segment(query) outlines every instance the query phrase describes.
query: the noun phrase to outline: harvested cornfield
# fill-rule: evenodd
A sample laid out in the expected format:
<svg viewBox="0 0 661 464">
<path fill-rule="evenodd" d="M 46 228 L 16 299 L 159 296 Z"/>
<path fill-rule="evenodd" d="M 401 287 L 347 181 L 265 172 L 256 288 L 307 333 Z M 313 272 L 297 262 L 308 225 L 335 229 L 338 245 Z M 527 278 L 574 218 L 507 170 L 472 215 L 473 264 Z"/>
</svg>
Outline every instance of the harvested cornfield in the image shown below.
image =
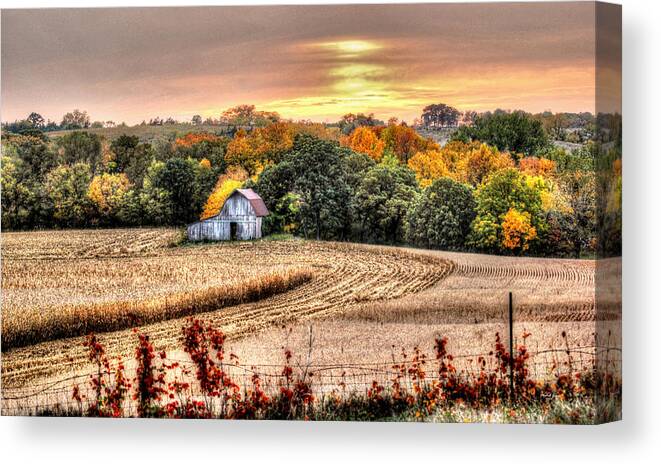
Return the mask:
<svg viewBox="0 0 661 464">
<path fill-rule="evenodd" d="M 463 323 L 475 324 L 507 320 L 508 293 L 513 292 L 516 321 L 559 322 L 595 321 L 595 262 L 588 260 L 582 260 L 512 257 L 411 249 L 410 253 L 444 259 L 453 262 L 453 273 L 441 283 L 415 295 L 389 301 L 366 305 L 359 310 L 345 314 L 346 319 L 384 323 L 456 324 Z"/>
<path fill-rule="evenodd" d="M 317 344 L 311 352 L 315 362 L 334 363 L 389 362 L 394 349 L 430 346 L 435 336 L 446 336 L 456 344 L 457 353 L 491 344 L 496 331 L 506 331 L 507 292 L 514 293 L 516 334 L 534 330 L 534 339 L 539 348 L 556 343 L 561 331 L 571 334 L 573 344 L 590 345 L 594 330 L 594 264 L 590 261 L 505 257 L 338 243 L 283 240 L 174 246 L 180 239 L 179 231 L 168 229 L 123 229 L 87 231 L 14 233 L 2 235 L 3 340 L 10 343 L 3 354 L 2 373 L 4 386 L 36 385 L 89 369 L 77 320 L 101 321 L 97 330 L 109 356 L 130 359 L 135 348 L 132 326 L 149 335 L 157 350 L 177 351 L 184 317 L 191 313 L 225 332 L 242 359 L 264 364 L 282 353 L 281 346 L 288 345 L 297 353 L 307 352 L 307 338 L 288 334 L 305 333 L 312 324 Z M 270 280 L 279 282 L 276 292 L 261 284 Z M 22 341 L 12 346 L 12 337 Z"/>
<path fill-rule="evenodd" d="M 312 274 L 311 278 L 292 290 L 257 301 L 214 309 L 206 307 L 200 318 L 211 322 L 234 339 L 274 325 L 281 325 L 307 319 L 341 314 L 372 301 L 385 301 L 425 290 L 439 283 L 452 272 L 453 264 L 448 260 L 431 256 L 413 255 L 406 251 L 392 248 L 293 240 L 213 244 L 172 247 L 166 242 L 146 249 L 141 254 L 126 247 L 124 252 L 116 247 L 105 248 L 108 254 L 90 256 L 86 250 L 98 250 L 105 246 L 86 239 L 68 240 L 66 232 L 53 232 L 48 246 L 43 246 L 42 237 L 34 240 L 30 233 L 3 235 L 3 334 L 22 330 L 26 333 L 35 333 L 31 323 L 39 327 L 41 314 L 51 314 L 56 321 L 59 310 L 75 305 L 78 315 L 86 309 L 97 314 L 99 308 L 135 304 L 126 302 L 171 300 L 173 295 L 190 294 L 198 295 L 220 286 L 232 279 L 241 282 L 289 269 L 302 269 Z M 86 356 L 79 338 L 62 338 L 58 340 L 11 349 L 3 354 L 2 372 L 5 385 L 63 372 L 85 364 Z M 156 312 L 160 312 L 162 321 L 145 325 L 138 320 L 134 323 L 151 336 L 157 349 L 172 349 L 177 346 L 182 323 L 181 312 L 163 304 Z M 130 328 L 106 333 L 100 337 L 110 354 L 130 357 L 134 348 Z M 99 240 L 107 238 L 113 232 L 95 231 Z M 71 243 L 81 244 L 81 253 L 78 257 Z M 66 335 L 66 326 L 54 338 Z M 140 240 L 127 238 L 125 243 L 134 243 Z M 58 239 L 66 251 L 58 251 Z M 145 230 L 135 230 L 137 236 L 144 234 Z M 131 231 L 116 231 L 130 236 Z M 78 335 L 79 331 L 74 330 L 69 335 Z"/>
</svg>

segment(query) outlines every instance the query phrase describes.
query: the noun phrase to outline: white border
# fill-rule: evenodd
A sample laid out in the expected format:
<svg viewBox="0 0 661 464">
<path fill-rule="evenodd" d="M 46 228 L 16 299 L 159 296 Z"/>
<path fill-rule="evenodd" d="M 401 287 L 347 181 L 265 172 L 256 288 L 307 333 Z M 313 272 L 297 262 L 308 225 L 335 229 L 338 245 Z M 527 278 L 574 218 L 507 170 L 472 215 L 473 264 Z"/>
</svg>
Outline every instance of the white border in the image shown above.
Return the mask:
<svg viewBox="0 0 661 464">
<path fill-rule="evenodd" d="M 563 464 L 567 462 L 661 462 L 661 411 L 659 406 L 661 394 L 659 334 L 661 327 L 659 292 L 660 230 L 659 188 L 661 173 L 659 99 L 661 76 L 657 49 L 661 43 L 661 30 L 656 21 L 661 15 L 658 1 L 623 0 L 624 24 L 624 228 L 624 420 L 618 423 L 592 427 L 477 425 L 254 422 L 126 420 L 0 418 L 0 459 L 6 462 L 89 462 L 94 463 L 143 461 L 151 463 L 168 462 L 202 463 L 229 462 L 301 462 L 316 463 L 359 462 L 478 462 L 483 463 L 524 462 Z M 67 1 L 1 0 L 1 7 L 48 7 L 185 5 L 183 1 L 91 1 Z M 293 1 L 226 2 L 195 0 L 191 5 L 224 4 L 375 3 L 385 2 L 309 2 Z"/>
</svg>

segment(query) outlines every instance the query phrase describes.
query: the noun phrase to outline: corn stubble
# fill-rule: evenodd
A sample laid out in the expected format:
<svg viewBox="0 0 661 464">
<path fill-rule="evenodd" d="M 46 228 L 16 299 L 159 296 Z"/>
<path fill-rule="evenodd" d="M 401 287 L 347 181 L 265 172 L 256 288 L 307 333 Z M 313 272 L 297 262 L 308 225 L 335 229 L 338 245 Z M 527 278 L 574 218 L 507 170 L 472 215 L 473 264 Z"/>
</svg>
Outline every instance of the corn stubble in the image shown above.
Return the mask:
<svg viewBox="0 0 661 464">
<path fill-rule="evenodd" d="M 130 354 L 131 327 L 139 326 L 154 342 L 157 350 L 177 349 L 183 316 L 198 312 L 199 318 L 223 330 L 231 340 L 271 327 L 342 314 L 367 303 L 399 298 L 428 289 L 445 279 L 452 271 L 452 263 L 442 258 L 412 255 L 409 251 L 392 248 L 295 240 L 205 244 L 190 246 L 169 246 L 178 235 L 169 230 L 135 229 L 111 231 L 87 231 L 3 234 L 3 380 L 5 384 L 25 382 L 85 365 L 85 355 L 74 337 L 95 328 L 111 356 Z"/>
</svg>

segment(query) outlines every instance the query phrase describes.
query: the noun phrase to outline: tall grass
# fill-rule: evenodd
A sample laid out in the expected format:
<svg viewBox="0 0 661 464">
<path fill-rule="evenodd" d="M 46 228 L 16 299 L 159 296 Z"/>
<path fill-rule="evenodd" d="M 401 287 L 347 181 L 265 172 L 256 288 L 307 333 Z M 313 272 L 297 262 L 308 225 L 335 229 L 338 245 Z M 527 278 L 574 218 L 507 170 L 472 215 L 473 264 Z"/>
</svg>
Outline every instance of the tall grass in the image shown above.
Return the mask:
<svg viewBox="0 0 661 464">
<path fill-rule="evenodd" d="M 3 317 L 2 334 L 2 351 L 14 348 L 51 340 L 84 335 L 90 332 L 105 332 L 140 326 L 146 324 L 202 313 L 225 307 L 254 301 L 287 291 L 313 279 L 313 271 L 307 267 L 274 269 L 268 273 L 218 286 L 193 290 L 138 300 L 127 300 L 88 304 L 75 304 L 47 307 L 38 313 L 31 311 L 21 312 L 15 309 Z"/>
</svg>

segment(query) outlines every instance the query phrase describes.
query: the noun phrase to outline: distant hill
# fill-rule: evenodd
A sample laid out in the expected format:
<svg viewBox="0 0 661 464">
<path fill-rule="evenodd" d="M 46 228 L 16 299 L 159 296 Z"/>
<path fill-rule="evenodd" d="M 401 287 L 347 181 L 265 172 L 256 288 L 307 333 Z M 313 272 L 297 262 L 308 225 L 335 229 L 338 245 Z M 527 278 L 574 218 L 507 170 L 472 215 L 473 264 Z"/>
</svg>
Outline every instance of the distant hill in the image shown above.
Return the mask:
<svg viewBox="0 0 661 464">
<path fill-rule="evenodd" d="M 138 136 L 141 141 L 145 142 L 157 139 L 168 139 L 172 140 L 181 135 L 191 132 L 206 132 L 221 135 L 231 135 L 240 128 L 236 126 L 208 125 L 174 124 L 172 125 L 157 125 L 153 126 L 149 125 L 121 126 L 102 128 L 93 128 L 69 130 L 64 130 L 48 132 L 45 134 L 51 138 L 57 138 L 74 131 L 83 131 L 96 134 L 110 140 L 112 140 L 124 134 Z"/>
<path fill-rule="evenodd" d="M 415 127 L 415 130 L 422 136 L 427 138 L 431 138 L 442 146 L 444 146 L 453 134 L 457 129 L 457 127 L 444 128 L 440 129 L 431 129 L 420 127 Z"/>
</svg>

